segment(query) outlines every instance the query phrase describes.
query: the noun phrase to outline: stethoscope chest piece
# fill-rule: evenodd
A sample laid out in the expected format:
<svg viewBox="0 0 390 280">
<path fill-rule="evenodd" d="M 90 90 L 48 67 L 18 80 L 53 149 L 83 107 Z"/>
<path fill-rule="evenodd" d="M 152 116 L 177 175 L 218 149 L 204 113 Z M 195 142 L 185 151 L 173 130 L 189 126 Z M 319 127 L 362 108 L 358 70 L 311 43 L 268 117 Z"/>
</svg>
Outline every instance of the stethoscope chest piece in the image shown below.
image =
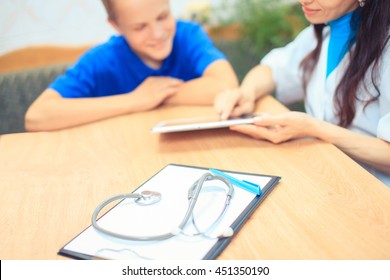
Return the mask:
<svg viewBox="0 0 390 280">
<path fill-rule="evenodd" d="M 141 196 L 135 200 L 135 203 L 142 206 L 146 206 L 154 204 L 160 201 L 161 199 L 161 193 L 154 191 L 147 191 L 147 190 L 141 192 Z"/>
</svg>

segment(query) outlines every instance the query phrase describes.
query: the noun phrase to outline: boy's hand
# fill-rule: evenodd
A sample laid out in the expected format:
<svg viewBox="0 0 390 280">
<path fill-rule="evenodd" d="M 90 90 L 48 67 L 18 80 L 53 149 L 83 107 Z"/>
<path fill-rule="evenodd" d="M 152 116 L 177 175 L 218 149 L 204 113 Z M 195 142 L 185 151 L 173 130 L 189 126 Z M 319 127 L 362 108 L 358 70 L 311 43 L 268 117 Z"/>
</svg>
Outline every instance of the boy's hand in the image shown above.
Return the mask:
<svg viewBox="0 0 390 280">
<path fill-rule="evenodd" d="M 164 100 L 173 95 L 177 93 L 178 89 L 184 82 L 181 80 L 169 77 L 149 77 L 142 83 L 131 93 L 132 97 L 137 98 L 139 105 L 139 110 L 142 111 L 152 109 L 160 105 Z"/>
</svg>

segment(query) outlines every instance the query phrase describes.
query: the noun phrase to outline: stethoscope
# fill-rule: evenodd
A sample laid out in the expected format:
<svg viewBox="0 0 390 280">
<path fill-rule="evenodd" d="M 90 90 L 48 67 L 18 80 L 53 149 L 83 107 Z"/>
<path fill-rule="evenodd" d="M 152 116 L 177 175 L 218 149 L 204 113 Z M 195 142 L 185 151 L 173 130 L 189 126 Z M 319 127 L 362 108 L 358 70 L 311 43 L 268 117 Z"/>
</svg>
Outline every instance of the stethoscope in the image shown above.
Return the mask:
<svg viewBox="0 0 390 280">
<path fill-rule="evenodd" d="M 96 208 L 92 215 L 92 226 L 97 230 L 110 236 L 131 241 L 159 241 L 171 238 L 180 234 L 192 236 L 200 235 L 209 238 L 224 238 L 233 236 L 234 232 L 232 228 L 230 227 L 217 236 L 213 236 L 209 235 L 209 231 L 221 220 L 227 210 L 234 192 L 234 188 L 230 182 L 224 177 L 217 175 L 213 175 L 209 173 L 206 173 L 193 183 L 193 185 L 189 188 L 188 195 L 188 206 L 185 214 L 179 226 L 171 231 L 163 234 L 147 236 L 126 235 L 111 231 L 98 225 L 97 218 L 100 212 L 104 207 L 113 202 L 120 199 L 132 198 L 138 205 L 145 206 L 155 204 L 161 200 L 161 193 L 154 191 L 143 191 L 140 193 L 120 194 L 107 199 Z M 212 180 L 219 180 L 223 182 L 226 187 L 225 191 L 226 195 L 226 199 L 223 207 L 216 220 L 207 229 L 202 231 L 197 224 L 194 215 L 194 210 L 197 200 L 205 182 Z M 196 231 L 196 234 L 188 234 L 183 230 L 190 219 Z"/>
</svg>

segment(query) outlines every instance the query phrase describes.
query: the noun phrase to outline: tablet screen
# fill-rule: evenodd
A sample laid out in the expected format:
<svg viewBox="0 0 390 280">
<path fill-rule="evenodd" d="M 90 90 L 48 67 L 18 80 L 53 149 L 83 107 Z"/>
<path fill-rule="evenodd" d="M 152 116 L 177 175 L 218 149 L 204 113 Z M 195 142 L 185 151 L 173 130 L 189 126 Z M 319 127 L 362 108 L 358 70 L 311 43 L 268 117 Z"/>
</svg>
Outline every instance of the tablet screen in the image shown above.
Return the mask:
<svg viewBox="0 0 390 280">
<path fill-rule="evenodd" d="M 176 119 L 163 121 L 158 124 L 151 129 L 152 132 L 159 133 L 186 131 L 196 130 L 209 129 L 228 127 L 232 125 L 245 124 L 250 124 L 254 122 L 254 118 L 257 114 L 252 114 L 248 115 L 244 115 L 240 117 L 236 118 L 232 118 L 227 120 L 220 120 L 218 116 L 213 116 L 193 118 Z"/>
</svg>

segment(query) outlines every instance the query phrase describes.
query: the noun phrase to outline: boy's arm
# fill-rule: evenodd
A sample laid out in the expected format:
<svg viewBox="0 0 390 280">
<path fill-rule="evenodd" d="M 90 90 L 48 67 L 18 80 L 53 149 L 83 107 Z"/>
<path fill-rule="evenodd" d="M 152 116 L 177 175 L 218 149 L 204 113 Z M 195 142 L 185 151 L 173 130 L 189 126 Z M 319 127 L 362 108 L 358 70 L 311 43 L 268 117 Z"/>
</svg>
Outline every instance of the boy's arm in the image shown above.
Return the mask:
<svg viewBox="0 0 390 280">
<path fill-rule="evenodd" d="M 79 125 L 134 112 L 152 109 L 158 106 L 167 98 L 177 92 L 178 88 L 183 82 L 176 79 L 164 77 L 150 77 L 132 92 L 128 94 L 122 94 L 104 97 L 86 98 L 64 98 L 56 91 L 50 88 L 45 90 L 32 104 L 26 113 L 25 118 L 25 127 L 27 131 L 44 131 L 55 130 Z"/>
<path fill-rule="evenodd" d="M 205 70 L 202 77 L 191 80 L 181 85 L 178 90 L 177 94 L 173 95 L 166 100 L 165 103 L 176 104 L 207 105 L 212 105 L 214 101 L 215 96 L 220 92 L 227 89 L 238 87 L 238 79 L 231 65 L 228 61 L 220 59 L 210 64 Z"/>
</svg>

